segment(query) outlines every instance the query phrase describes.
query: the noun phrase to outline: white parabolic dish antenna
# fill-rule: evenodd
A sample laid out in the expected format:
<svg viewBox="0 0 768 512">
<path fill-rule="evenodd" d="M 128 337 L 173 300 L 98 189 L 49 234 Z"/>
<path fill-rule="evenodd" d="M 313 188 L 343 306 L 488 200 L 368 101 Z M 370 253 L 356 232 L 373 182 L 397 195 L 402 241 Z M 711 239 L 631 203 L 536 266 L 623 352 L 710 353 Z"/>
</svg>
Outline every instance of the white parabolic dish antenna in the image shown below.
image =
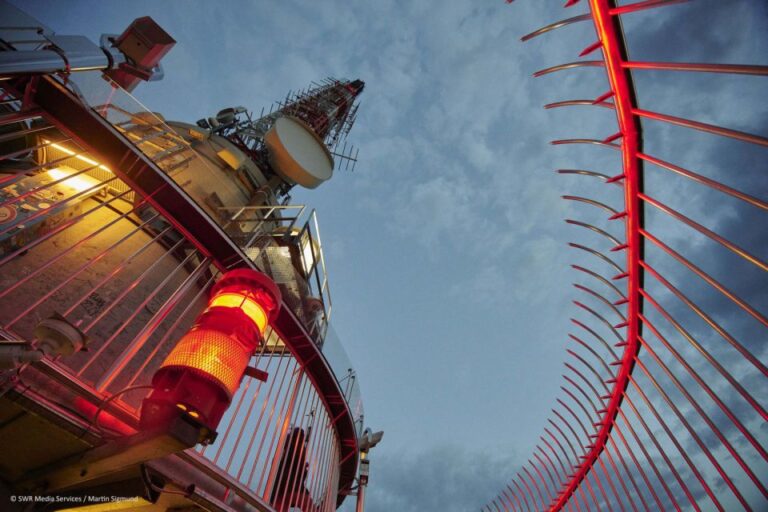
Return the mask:
<svg viewBox="0 0 768 512">
<path fill-rule="evenodd" d="M 277 119 L 265 137 L 265 142 L 269 152 L 270 163 L 275 171 L 288 181 L 312 189 L 331 178 L 334 166 L 334 162 L 331 154 L 320 138 L 313 132 L 311 128 L 298 118 L 285 116 Z"/>
</svg>

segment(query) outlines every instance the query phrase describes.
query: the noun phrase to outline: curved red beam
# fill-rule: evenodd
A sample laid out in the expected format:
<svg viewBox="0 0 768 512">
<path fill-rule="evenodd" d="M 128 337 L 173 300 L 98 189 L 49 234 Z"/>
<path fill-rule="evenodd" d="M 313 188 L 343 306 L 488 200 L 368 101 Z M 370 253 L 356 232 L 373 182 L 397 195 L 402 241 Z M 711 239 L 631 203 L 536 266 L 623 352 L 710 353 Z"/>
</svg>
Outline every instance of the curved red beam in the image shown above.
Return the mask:
<svg viewBox="0 0 768 512">
<path fill-rule="evenodd" d="M 627 297 L 627 323 L 626 342 L 612 389 L 594 441 L 573 475 L 549 510 L 553 512 L 562 510 L 595 464 L 606 446 L 618 414 L 640 346 L 639 340 L 641 325 L 639 316 L 642 310 L 642 297 L 639 292 L 642 285 L 643 273 L 640 264 L 643 248 L 643 239 L 639 233 L 642 226 L 642 204 L 638 195 L 642 190 L 642 163 L 638 156 L 641 149 L 640 125 L 634 111 L 637 107 L 630 72 L 623 64 L 627 61 L 620 27 L 612 12 L 615 7 L 613 0 L 589 0 L 596 31 L 602 44 L 605 68 L 613 95 L 621 139 L 625 202 Z"/>
</svg>

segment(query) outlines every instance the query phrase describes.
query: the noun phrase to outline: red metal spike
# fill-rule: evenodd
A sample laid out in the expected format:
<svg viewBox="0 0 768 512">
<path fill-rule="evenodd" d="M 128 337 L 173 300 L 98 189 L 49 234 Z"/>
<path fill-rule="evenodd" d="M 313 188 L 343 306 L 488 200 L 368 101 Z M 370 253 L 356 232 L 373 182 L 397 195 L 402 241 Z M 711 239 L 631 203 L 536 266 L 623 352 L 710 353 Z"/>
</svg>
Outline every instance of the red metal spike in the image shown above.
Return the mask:
<svg viewBox="0 0 768 512">
<path fill-rule="evenodd" d="M 602 42 L 599 40 L 582 50 L 579 55 L 581 57 L 585 56 L 591 53 L 602 46 Z"/>
<path fill-rule="evenodd" d="M 627 211 L 623 211 L 618 213 L 617 213 L 610 216 L 608 220 L 616 220 L 624 217 L 628 215 L 628 213 Z"/>
<path fill-rule="evenodd" d="M 616 94 L 611 90 L 598 97 L 598 98 L 593 101 L 593 104 L 596 104 L 601 103 L 607 99 L 612 97 Z"/>
</svg>

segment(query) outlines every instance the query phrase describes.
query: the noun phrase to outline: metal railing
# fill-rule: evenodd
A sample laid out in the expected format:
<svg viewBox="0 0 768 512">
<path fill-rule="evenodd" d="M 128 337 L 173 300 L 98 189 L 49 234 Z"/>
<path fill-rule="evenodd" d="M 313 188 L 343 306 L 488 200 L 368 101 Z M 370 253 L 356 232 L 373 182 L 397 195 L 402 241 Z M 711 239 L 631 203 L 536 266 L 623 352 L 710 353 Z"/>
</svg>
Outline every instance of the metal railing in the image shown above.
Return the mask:
<svg viewBox="0 0 768 512">
<path fill-rule="evenodd" d="M 0 394 L 13 389 L 55 389 L 51 400 L 78 418 L 85 433 L 104 439 L 136 430 L 138 409 L 155 370 L 206 304 L 207 292 L 222 271 L 239 261 L 222 261 L 165 210 L 162 201 L 155 200 L 171 186 L 162 184 L 153 191 L 139 190 L 127 182 L 133 167 L 107 166 L 93 150 L 86 135 L 73 131 L 73 120 L 62 119 L 38 107 L 15 88 L 21 82 L 13 81 L 1 90 L 4 111 L 0 112 L 0 154 L 0 322 L 4 338 L 32 340 L 35 326 L 43 319 L 59 313 L 89 337 L 89 351 L 25 366 L 21 371 L 0 383 Z M 235 493 L 259 509 L 298 507 L 303 510 L 334 511 L 353 481 L 356 449 L 340 435 L 341 411 L 357 411 L 352 436 L 361 431 L 362 415 L 358 385 L 347 381 L 348 360 L 334 373 L 345 402 L 340 402 L 318 382 L 318 374 L 307 365 L 307 356 L 297 357 L 292 351 L 297 340 L 287 341 L 275 329 L 250 364 L 266 374 L 266 382 L 245 379 L 221 425 L 216 443 L 186 455 L 184 460 L 209 475 L 225 475 L 227 493 Z M 154 143 L 169 136 L 136 138 L 127 137 L 167 172 L 198 156 L 182 139 L 175 150 Z M 106 93 L 111 101 L 97 103 L 99 115 L 152 116 L 129 96 L 97 76 L 97 94 Z M 85 102 L 94 90 L 69 82 Z M 317 278 L 319 289 L 327 295 L 327 281 Z M 306 224 L 298 233 L 314 237 Z M 330 362 L 320 356 L 321 369 Z M 23 379 L 28 388 L 14 386 Z"/>
<path fill-rule="evenodd" d="M 273 268 L 272 275 L 283 274 L 278 280 L 291 285 L 282 287 L 284 299 L 302 321 L 312 337 L 322 346 L 329 325 L 332 307 L 328 276 L 323 251 L 316 211 L 307 209 L 305 205 L 277 205 L 218 207 L 225 221 L 222 226 L 245 253 L 262 269 Z M 286 251 L 295 250 L 297 254 L 293 258 L 284 256 L 285 265 L 275 261 L 275 257 L 282 249 Z M 293 264 L 293 259 L 298 259 L 300 264 L 298 268 Z"/>
<path fill-rule="evenodd" d="M 768 507 L 766 435 L 766 370 L 764 344 L 768 336 L 765 296 L 768 198 L 764 189 L 743 169 L 690 170 L 648 153 L 644 147 L 669 138 L 668 125 L 687 130 L 673 135 L 703 145 L 717 145 L 719 151 L 765 162 L 766 136 L 640 108 L 637 96 L 649 98 L 637 84 L 642 72 L 653 72 L 657 82 L 666 73 L 714 73 L 735 76 L 768 76 L 768 66 L 732 64 L 638 61 L 630 59 L 623 21 L 644 10 L 663 16 L 686 0 L 645 0 L 618 4 L 612 0 L 569 0 L 564 6 L 584 6 L 588 12 L 551 24 L 522 38 L 526 41 L 574 23 L 593 21 L 597 41 L 583 49 L 580 58 L 602 51 L 602 60 L 581 60 L 544 69 L 533 76 L 585 67 L 605 70 L 609 91 L 595 91 L 595 98 L 553 102 L 545 108 L 592 107 L 615 110 L 618 127 L 607 131 L 605 139 L 578 138 L 553 141 L 554 145 L 589 144 L 616 152 L 621 170 L 618 174 L 582 169 L 562 169 L 557 172 L 594 185 L 590 196 L 567 195 L 563 198 L 580 206 L 583 217 L 566 222 L 595 235 L 587 241 L 569 243 L 575 254 L 576 300 L 562 390 L 534 453 L 500 493 L 483 507 L 483 511 L 520 510 L 756 510 Z M 700 7 L 693 1 L 686 9 Z"/>
</svg>

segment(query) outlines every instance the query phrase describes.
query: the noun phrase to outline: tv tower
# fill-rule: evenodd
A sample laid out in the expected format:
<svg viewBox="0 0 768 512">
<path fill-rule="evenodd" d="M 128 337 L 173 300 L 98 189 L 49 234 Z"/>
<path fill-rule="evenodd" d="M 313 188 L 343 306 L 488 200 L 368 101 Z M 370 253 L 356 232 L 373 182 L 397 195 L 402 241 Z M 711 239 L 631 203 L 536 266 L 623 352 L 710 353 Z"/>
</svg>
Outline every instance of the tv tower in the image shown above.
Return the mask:
<svg viewBox="0 0 768 512">
<path fill-rule="evenodd" d="M 331 177 L 334 167 L 348 169 L 353 168 L 357 158 L 357 150 L 346 144 L 346 138 L 355 122 L 359 105 L 356 100 L 365 87 L 362 80 L 341 80 L 328 78 L 319 83 L 314 83 L 306 89 L 289 93 L 284 100 L 278 102 L 265 114 L 263 110 L 256 120 L 243 106 L 223 109 L 213 117 L 199 120 L 196 125 L 229 141 L 252 160 L 269 180 L 271 189 L 277 197 L 284 197 L 293 186 L 300 185 L 309 188 L 315 188 Z"/>
<path fill-rule="evenodd" d="M 356 117 L 363 81 L 326 79 L 293 93 L 256 116 L 243 107 L 226 108 L 198 122 L 167 121 L 160 113 L 148 111 L 128 93 L 139 81 L 163 78 L 160 61 L 175 41 L 150 18 L 139 18 L 120 35 L 105 34 L 98 45 L 81 36 L 60 35 L 17 8 L 0 0 L 0 299 L 0 407 L 4 439 L 0 468 L 0 509 L 19 510 L 6 496 L 38 496 L 50 503 L 63 495 L 77 505 L 88 502 L 84 496 L 105 496 L 156 505 L 157 510 L 184 508 L 191 510 L 332 512 L 358 490 L 366 447 L 363 404 L 354 368 L 330 326 L 331 298 L 317 219 L 313 209 L 290 201 L 292 187 L 316 188 L 332 177 L 334 169 L 354 167 L 358 153 L 346 141 Z"/>
</svg>

